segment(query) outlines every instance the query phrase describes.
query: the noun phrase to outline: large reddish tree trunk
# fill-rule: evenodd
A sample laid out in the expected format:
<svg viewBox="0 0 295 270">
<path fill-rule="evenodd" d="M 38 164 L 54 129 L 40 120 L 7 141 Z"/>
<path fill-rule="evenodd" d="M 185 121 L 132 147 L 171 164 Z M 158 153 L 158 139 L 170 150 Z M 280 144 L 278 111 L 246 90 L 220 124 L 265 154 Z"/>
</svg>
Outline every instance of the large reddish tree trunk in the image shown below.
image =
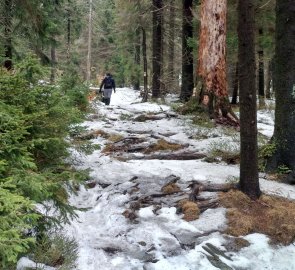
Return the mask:
<svg viewBox="0 0 295 270">
<path fill-rule="evenodd" d="M 228 97 L 226 75 L 226 14 L 227 0 L 202 0 L 201 5 L 201 27 L 199 47 L 199 57 L 198 74 L 203 78 L 207 92 L 212 92 L 219 97 Z"/>
<path fill-rule="evenodd" d="M 223 118 L 231 124 L 238 125 L 238 120 L 232 111 L 228 100 L 228 96 L 226 72 L 226 26 L 227 4 L 227 0 L 202 0 L 201 5 L 201 26 L 200 31 L 199 54 L 198 75 L 202 78 L 205 89 L 205 95 L 207 94 L 211 99 L 211 104 L 214 98 L 215 118 Z"/>
</svg>

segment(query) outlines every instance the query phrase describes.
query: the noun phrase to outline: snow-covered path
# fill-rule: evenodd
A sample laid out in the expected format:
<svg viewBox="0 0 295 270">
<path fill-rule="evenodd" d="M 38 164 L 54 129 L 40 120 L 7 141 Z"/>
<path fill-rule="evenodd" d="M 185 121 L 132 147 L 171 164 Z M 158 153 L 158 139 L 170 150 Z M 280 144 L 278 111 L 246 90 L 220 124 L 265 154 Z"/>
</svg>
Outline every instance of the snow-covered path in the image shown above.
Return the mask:
<svg viewBox="0 0 295 270">
<path fill-rule="evenodd" d="M 209 270 L 218 269 L 208 259 L 204 246 L 209 243 L 226 252 L 230 259 L 219 256 L 220 261 L 226 264 L 228 268 L 222 269 L 257 269 L 290 270 L 295 269 L 294 245 L 283 247 L 269 247 L 267 236 L 256 234 L 249 235 L 245 237 L 251 245 L 236 252 L 227 250 L 225 244 L 230 238 L 220 232 L 226 227 L 225 208 L 210 209 L 201 214 L 198 220 L 188 222 L 182 219 L 182 215 L 178 214 L 176 207 L 171 207 L 164 204 L 161 209 L 154 209 L 154 205 L 142 207 L 137 211 L 137 216 L 134 220 L 126 218 L 123 214 L 129 204 L 133 192 L 139 185 L 148 192 L 161 186 L 163 179 L 171 175 L 180 176 L 179 183 L 184 186 L 192 180 L 216 183 L 225 183 L 228 179 L 239 176 L 239 169 L 237 165 L 229 165 L 222 163 L 208 163 L 201 160 L 190 160 L 186 161 L 172 160 L 135 160 L 121 161 L 104 154 L 100 150 L 96 150 L 91 155 L 83 156 L 73 153 L 78 161 L 77 168 L 91 168 L 91 181 L 96 186 L 86 189 L 81 186 L 77 196 L 73 196 L 69 199 L 72 205 L 89 209 L 79 212 L 79 217 L 70 224 L 65 226 L 65 232 L 76 239 L 79 245 L 79 258 L 76 270 L 142 270 Z M 111 105 L 107 107 L 99 102 L 93 104 L 99 117 L 90 117 L 84 124 L 90 130 L 101 130 L 126 137 L 131 134 L 145 137 L 144 132 L 149 132 L 157 135 L 170 132 L 169 141 L 188 145 L 188 149 L 192 149 L 205 153 L 217 143 L 236 144 L 234 136 L 224 136 L 218 131 L 207 131 L 202 128 L 193 127 L 189 119 L 182 117 L 140 122 L 134 121 L 134 117 L 144 113 L 162 113 L 170 111 L 170 106 L 147 103 L 135 103 L 140 100 L 137 92 L 127 88 L 118 88 L 116 93 L 112 96 Z M 295 199 L 295 189 L 289 186 L 261 179 L 262 190 Z M 260 115 L 262 122 L 258 128 L 267 135 L 272 133 L 272 121 L 265 115 Z M 105 146 L 108 140 L 98 136 L 92 142 Z M 201 138 L 205 133 L 207 138 Z"/>
</svg>

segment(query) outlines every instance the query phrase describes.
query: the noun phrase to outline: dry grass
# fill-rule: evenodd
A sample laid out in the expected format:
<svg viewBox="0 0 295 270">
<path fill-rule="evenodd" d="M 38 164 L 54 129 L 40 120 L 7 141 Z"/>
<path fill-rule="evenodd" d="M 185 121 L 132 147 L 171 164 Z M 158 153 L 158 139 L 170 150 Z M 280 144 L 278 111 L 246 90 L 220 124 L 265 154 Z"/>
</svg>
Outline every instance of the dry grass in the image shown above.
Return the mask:
<svg viewBox="0 0 295 270">
<path fill-rule="evenodd" d="M 95 91 L 93 90 L 94 91 L 90 91 L 87 97 L 87 98 L 89 102 L 93 101 L 96 97 L 97 96 Z"/>
<path fill-rule="evenodd" d="M 176 193 L 180 191 L 180 187 L 176 184 L 175 183 L 171 183 L 171 184 L 165 186 L 160 190 L 165 194 L 171 194 Z"/>
<path fill-rule="evenodd" d="M 200 214 L 200 211 L 197 204 L 193 202 L 186 200 L 181 200 L 178 204 L 181 209 L 183 213 L 184 214 L 183 219 L 189 222 L 190 221 L 192 221 L 198 219 Z"/>
<path fill-rule="evenodd" d="M 109 137 L 107 139 L 112 142 L 116 142 L 119 141 L 124 138 L 122 135 L 118 134 L 109 134 Z"/>
<path fill-rule="evenodd" d="M 110 136 L 109 133 L 106 132 L 102 130 L 94 130 L 92 134 L 93 134 L 94 137 L 102 137 L 106 139 Z"/>
<path fill-rule="evenodd" d="M 246 240 L 244 238 L 236 237 L 228 237 L 228 241 L 224 245 L 227 251 L 232 252 L 237 252 L 241 250 L 242 248 L 250 246 L 250 243 Z"/>
<path fill-rule="evenodd" d="M 146 140 L 142 138 L 134 138 L 131 140 L 125 140 L 121 142 L 117 145 L 113 143 L 109 144 L 106 145 L 102 152 L 104 153 L 125 152 L 135 152 L 132 148 L 133 147 L 137 145 L 139 146 L 139 147 L 136 152 L 142 152 L 140 153 L 148 154 L 159 151 L 163 151 L 167 150 L 172 151 L 176 151 L 183 148 L 184 146 L 180 144 L 172 143 L 170 143 L 163 139 L 158 140 L 156 143 L 145 146 L 140 147 L 140 144 L 144 142 Z M 116 142 L 120 141 L 122 139 L 121 135 L 112 134 L 108 134 L 107 139 L 111 141 Z M 100 136 L 104 136 L 106 135 L 102 135 Z"/>
<path fill-rule="evenodd" d="M 118 144 L 114 144 L 119 141 L 120 141 L 119 137 L 115 137 L 110 136 L 109 139 L 110 141 L 112 138 L 113 142 L 114 143 L 108 143 L 104 148 L 102 151 L 102 153 L 106 153 L 123 152 L 128 152 L 128 148 L 129 150 L 130 146 L 135 146 L 133 145 L 139 144 L 145 141 L 145 139 L 141 138 L 135 138 L 131 140 L 126 140 L 122 141 Z"/>
<path fill-rule="evenodd" d="M 220 201 L 222 205 L 228 209 L 227 218 L 228 216 L 228 226 L 227 233 L 236 236 L 246 235 L 247 234 L 256 232 L 268 235 L 274 243 L 289 244 L 295 240 L 295 202 L 282 198 L 262 195 L 260 199 L 256 201 L 254 201 L 241 192 L 236 190 L 225 193 L 220 194 Z"/>
<path fill-rule="evenodd" d="M 266 174 L 266 178 L 267 180 L 281 182 L 282 180 L 282 176 L 277 173 L 274 173 L 270 174 Z"/>
<path fill-rule="evenodd" d="M 179 150 L 183 148 L 183 145 L 178 144 L 174 143 L 167 142 L 166 140 L 162 139 L 161 139 L 157 141 L 157 143 L 147 148 L 144 152 L 146 154 L 152 153 L 153 152 L 169 150 L 171 151 L 175 151 Z"/>
<path fill-rule="evenodd" d="M 95 130 L 91 132 L 92 133 L 87 134 L 90 138 L 94 138 L 101 137 L 113 142 L 115 142 L 120 140 L 124 137 L 122 135 L 113 133 L 108 133 L 103 130 Z"/>
</svg>

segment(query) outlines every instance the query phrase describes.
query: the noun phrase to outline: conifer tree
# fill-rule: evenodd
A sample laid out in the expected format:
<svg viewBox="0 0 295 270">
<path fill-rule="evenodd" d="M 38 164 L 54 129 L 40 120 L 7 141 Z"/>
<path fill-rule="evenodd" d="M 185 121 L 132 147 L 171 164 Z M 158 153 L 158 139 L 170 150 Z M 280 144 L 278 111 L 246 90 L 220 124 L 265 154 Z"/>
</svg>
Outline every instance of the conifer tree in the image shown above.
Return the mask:
<svg viewBox="0 0 295 270">
<path fill-rule="evenodd" d="M 295 45 L 294 33 L 295 29 L 295 7 L 293 1 L 283 0 L 277 0 L 276 5 L 276 38 L 274 66 L 274 85 L 276 101 L 275 116 L 275 127 L 272 141 L 275 146 L 275 150 L 272 156 L 268 161 L 267 167 L 267 171 L 275 171 L 281 166 L 285 166 L 293 172 L 288 176 L 289 182 L 295 183 L 295 128 L 294 130 L 295 120 L 294 116 L 295 110 L 295 105 L 294 101 L 295 97 L 295 69 L 293 68 L 295 64 L 295 55 L 294 51 Z"/>
<path fill-rule="evenodd" d="M 163 32 L 163 4 L 162 0 L 152 0 L 153 6 L 152 12 L 153 12 L 152 18 L 153 25 L 152 48 L 152 98 L 159 98 L 161 94 L 161 79 L 163 68 Z"/>
<path fill-rule="evenodd" d="M 194 78 L 193 74 L 194 70 L 193 61 L 193 49 L 191 45 L 189 40 L 193 38 L 193 24 L 192 26 L 193 16 L 192 12 L 193 6 L 193 0 L 183 0 L 183 14 L 182 37 L 182 81 L 181 88 L 180 99 L 187 102 L 192 95 L 194 86 Z"/>
<path fill-rule="evenodd" d="M 258 172 L 257 143 L 257 113 L 256 97 L 255 72 L 256 66 L 255 59 L 254 36 L 254 9 L 253 0 L 239 0 L 238 5 L 238 27 L 239 49 L 239 78 L 240 100 L 240 138 L 241 144 L 240 149 L 240 187 L 243 192 L 253 199 L 258 199 L 261 193 L 259 185 Z"/>
</svg>

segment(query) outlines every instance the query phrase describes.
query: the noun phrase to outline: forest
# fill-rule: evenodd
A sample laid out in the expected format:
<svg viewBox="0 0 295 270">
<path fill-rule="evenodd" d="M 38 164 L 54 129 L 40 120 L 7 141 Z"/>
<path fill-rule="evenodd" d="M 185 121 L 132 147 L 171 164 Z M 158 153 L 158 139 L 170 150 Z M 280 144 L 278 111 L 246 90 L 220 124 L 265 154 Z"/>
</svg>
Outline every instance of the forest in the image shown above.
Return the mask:
<svg viewBox="0 0 295 270">
<path fill-rule="evenodd" d="M 9 0 L 0 0 L 0 248 L 0 269 L 35 270 L 172 270 L 257 269 L 295 270 L 295 128 L 295 0 Z"/>
</svg>

